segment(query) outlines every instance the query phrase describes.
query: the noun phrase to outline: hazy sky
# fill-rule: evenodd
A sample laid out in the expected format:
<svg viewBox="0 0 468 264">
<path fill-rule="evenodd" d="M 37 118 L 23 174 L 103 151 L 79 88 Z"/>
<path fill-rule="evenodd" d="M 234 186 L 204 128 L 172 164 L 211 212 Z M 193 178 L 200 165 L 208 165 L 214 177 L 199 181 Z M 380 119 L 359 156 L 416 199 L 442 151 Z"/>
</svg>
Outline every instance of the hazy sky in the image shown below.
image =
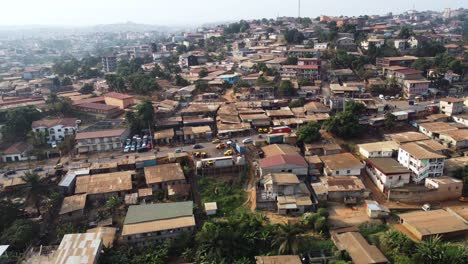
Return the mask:
<svg viewBox="0 0 468 264">
<path fill-rule="evenodd" d="M 30 25 L 34 24 L 47 25 L 89 25 L 114 23 L 130 21 L 138 23 L 169 25 L 185 25 L 199 23 L 213 22 L 267 17 L 272 18 L 278 16 L 298 16 L 297 0 L 0 0 L 0 9 L 2 10 L 0 18 L 0 25 Z M 341 15 L 382 14 L 389 12 L 397 13 L 411 9 L 414 3 L 417 10 L 442 10 L 447 7 L 456 8 L 468 6 L 468 0 L 338 0 L 301 0 L 301 15 L 315 17 L 322 14 L 333 15 Z"/>
</svg>

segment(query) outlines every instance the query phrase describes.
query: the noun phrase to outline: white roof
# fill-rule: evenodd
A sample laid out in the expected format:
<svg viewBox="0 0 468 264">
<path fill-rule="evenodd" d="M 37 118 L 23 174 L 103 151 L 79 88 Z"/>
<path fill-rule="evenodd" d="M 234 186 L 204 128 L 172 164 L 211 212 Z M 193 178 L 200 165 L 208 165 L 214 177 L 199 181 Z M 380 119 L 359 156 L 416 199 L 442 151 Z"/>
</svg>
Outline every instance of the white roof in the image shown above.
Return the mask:
<svg viewBox="0 0 468 264">
<path fill-rule="evenodd" d="M 204 204 L 205 208 L 206 211 L 217 210 L 217 203 L 215 202 L 208 202 L 210 203 L 206 203 Z"/>
<path fill-rule="evenodd" d="M 10 245 L 0 245 L 0 256 L 1 256 L 5 253 L 9 246 Z"/>
</svg>

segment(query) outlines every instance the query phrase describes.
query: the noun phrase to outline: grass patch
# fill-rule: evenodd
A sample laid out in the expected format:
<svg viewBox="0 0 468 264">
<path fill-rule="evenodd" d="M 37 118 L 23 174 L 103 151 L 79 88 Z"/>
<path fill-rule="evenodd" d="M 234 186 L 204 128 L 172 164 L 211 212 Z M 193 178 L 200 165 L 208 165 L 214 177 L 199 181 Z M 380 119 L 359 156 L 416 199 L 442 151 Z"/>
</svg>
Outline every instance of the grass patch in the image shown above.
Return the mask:
<svg viewBox="0 0 468 264">
<path fill-rule="evenodd" d="M 361 231 L 362 236 L 366 238 L 367 241 L 372 240 L 371 237 L 371 236 L 375 234 L 382 233 L 388 230 L 388 226 L 386 224 L 378 223 L 367 222 L 362 224 L 358 226 L 360 233 Z"/>
<path fill-rule="evenodd" d="M 236 209 L 242 206 L 242 205 L 246 200 L 246 194 L 241 185 L 233 181 L 226 181 L 222 179 L 211 177 L 198 177 L 198 185 L 200 189 L 201 198 L 203 203 L 210 202 L 216 202 L 218 209 L 218 215 L 227 215 L 232 212 Z"/>
</svg>

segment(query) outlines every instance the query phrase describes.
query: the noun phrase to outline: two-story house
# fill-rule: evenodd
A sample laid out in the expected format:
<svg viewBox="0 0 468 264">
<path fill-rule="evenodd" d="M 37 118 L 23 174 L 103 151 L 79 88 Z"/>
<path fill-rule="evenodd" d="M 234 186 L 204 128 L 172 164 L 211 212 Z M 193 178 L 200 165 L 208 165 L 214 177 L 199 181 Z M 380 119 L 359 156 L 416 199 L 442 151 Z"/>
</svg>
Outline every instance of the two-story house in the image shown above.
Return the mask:
<svg viewBox="0 0 468 264">
<path fill-rule="evenodd" d="M 76 118 L 62 118 L 58 119 L 44 119 L 32 122 L 32 131 L 36 133 L 41 133 L 46 137 L 48 145 L 50 144 L 62 141 L 66 136 L 74 135 L 78 129 L 78 124 Z"/>
<path fill-rule="evenodd" d="M 391 158 L 369 158 L 366 162 L 366 169 L 367 173 L 370 177 L 374 183 L 383 193 L 387 193 L 388 189 L 399 187 L 401 187 L 410 182 L 410 177 L 411 171 L 402 165 L 398 163 L 395 159 Z"/>
<path fill-rule="evenodd" d="M 412 171 L 412 181 L 418 183 L 428 177 L 435 177 L 442 176 L 443 172 L 445 159 L 446 157 L 442 155 L 425 145 L 417 142 L 410 142 L 412 143 L 402 144 L 400 147 L 398 155 L 398 162 L 408 169 Z"/>
<path fill-rule="evenodd" d="M 104 130 L 88 132 L 81 132 L 77 133 L 75 138 L 76 142 L 76 147 L 79 153 L 102 151 L 118 150 L 122 148 L 124 141 L 129 134 L 129 129 L 111 129 L 109 130 Z"/>
<path fill-rule="evenodd" d="M 122 230 L 121 239 L 122 243 L 130 244 L 136 246 L 143 246 L 156 243 L 162 243 L 167 239 L 172 239 L 184 232 L 193 232 L 195 229 L 195 218 L 193 214 L 193 201 L 187 201 L 185 202 L 162 203 L 152 204 L 134 205 L 129 207 L 125 218 Z"/>
<path fill-rule="evenodd" d="M 444 98 L 440 99 L 440 112 L 442 113 L 450 116 L 459 114 L 463 113 L 464 109 L 464 106 L 465 98 Z"/>
<path fill-rule="evenodd" d="M 417 96 L 423 95 L 428 93 L 429 89 L 430 81 L 426 79 L 417 79 L 415 80 L 404 80 L 403 83 L 403 88 L 404 96 L 407 98 L 412 99 Z"/>
<path fill-rule="evenodd" d="M 301 214 L 308 210 L 312 204 L 310 197 L 310 193 L 304 183 L 301 183 L 298 177 L 292 173 L 271 173 L 262 177 L 260 181 L 261 187 L 259 188 L 257 196 L 259 200 L 269 200 L 276 201 L 277 210 L 279 214 L 299 213 Z"/>
</svg>

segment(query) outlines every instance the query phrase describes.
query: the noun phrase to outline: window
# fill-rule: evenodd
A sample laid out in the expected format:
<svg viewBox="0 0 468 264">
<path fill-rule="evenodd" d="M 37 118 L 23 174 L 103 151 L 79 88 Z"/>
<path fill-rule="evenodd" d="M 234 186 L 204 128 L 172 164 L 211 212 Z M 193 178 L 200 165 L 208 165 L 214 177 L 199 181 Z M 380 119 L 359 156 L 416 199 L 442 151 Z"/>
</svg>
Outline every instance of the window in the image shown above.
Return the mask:
<svg viewBox="0 0 468 264">
<path fill-rule="evenodd" d="M 337 169 L 336 174 L 337 175 L 339 175 L 339 171 Z"/>
<path fill-rule="evenodd" d="M 290 169 L 287 171 L 291 173 L 292 171 L 292 169 Z"/>
<path fill-rule="evenodd" d="M 63 131 L 61 129 L 57 129 L 58 133 L 59 132 Z"/>
<path fill-rule="evenodd" d="M 398 180 L 401 180 L 402 177 L 400 176 L 402 175 L 398 176 Z"/>
<path fill-rule="evenodd" d="M 351 172 L 351 170 L 347 170 L 347 174 L 350 174 Z"/>
</svg>

